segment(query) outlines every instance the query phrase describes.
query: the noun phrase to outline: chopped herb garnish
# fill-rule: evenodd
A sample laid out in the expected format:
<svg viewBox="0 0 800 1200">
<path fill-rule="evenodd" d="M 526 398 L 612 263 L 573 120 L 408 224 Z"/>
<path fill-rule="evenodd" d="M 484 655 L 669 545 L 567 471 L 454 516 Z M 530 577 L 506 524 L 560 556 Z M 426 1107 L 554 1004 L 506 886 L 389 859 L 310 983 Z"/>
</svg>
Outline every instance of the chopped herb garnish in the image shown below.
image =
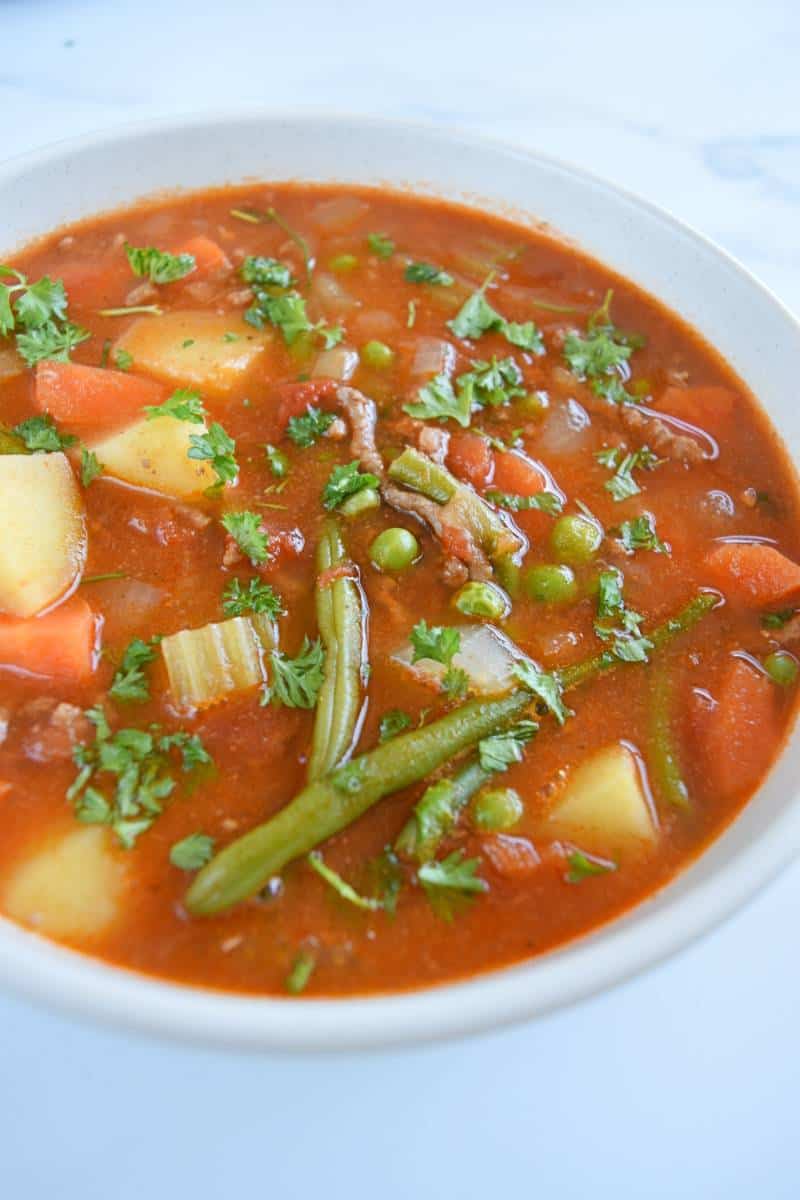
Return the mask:
<svg viewBox="0 0 800 1200">
<path fill-rule="evenodd" d="M 276 618 L 285 611 L 281 597 L 271 585 L 256 578 L 251 578 L 245 588 L 238 578 L 234 578 L 227 585 L 223 593 L 222 608 L 227 617 L 240 617 L 250 613 L 263 614 Z"/>
<path fill-rule="evenodd" d="M 144 407 L 147 421 L 162 417 L 170 417 L 183 421 L 196 424 L 202 424 L 205 419 L 206 413 L 199 393 L 188 389 L 179 389 L 174 392 L 161 405 L 149 405 Z"/>
<path fill-rule="evenodd" d="M 313 328 L 306 312 L 306 301 L 297 291 L 276 295 L 261 291 L 255 291 L 255 302 L 244 313 L 245 320 L 259 330 L 268 324 L 280 329 L 286 344 L 291 346 L 301 334 L 308 332 Z"/>
<path fill-rule="evenodd" d="M 67 361 L 71 352 L 76 346 L 90 337 L 90 332 L 67 320 L 67 296 L 62 280 L 52 280 L 47 275 L 31 285 L 25 275 L 5 265 L 0 265 L 0 336 L 15 336 L 17 351 L 30 368 L 45 359 Z"/>
<path fill-rule="evenodd" d="M 228 512 L 222 516 L 221 523 L 237 544 L 244 555 L 257 565 L 265 563 L 269 560 L 268 536 L 261 526 L 261 516 L 250 510 Z"/>
<path fill-rule="evenodd" d="M 238 473 L 238 466 L 235 456 L 235 441 L 230 437 L 219 423 L 213 422 L 205 434 L 189 434 L 190 447 L 187 452 L 187 457 L 193 460 L 208 461 L 217 477 L 218 485 L 222 486 L 235 480 Z"/>
<path fill-rule="evenodd" d="M 88 487 L 104 470 L 104 466 L 99 460 L 94 452 L 82 446 L 81 453 L 80 474 L 81 482 L 84 487 Z"/>
<path fill-rule="evenodd" d="M 525 394 L 525 389 L 521 386 L 523 379 L 522 373 L 518 365 L 512 357 L 508 356 L 499 360 L 494 355 L 490 361 L 473 361 L 471 371 L 461 375 L 458 379 L 459 387 L 469 388 L 473 401 L 482 406 L 496 407 L 508 404 L 514 399 Z"/>
<path fill-rule="evenodd" d="M 303 992 L 308 984 L 316 966 L 316 958 L 309 950 L 302 950 L 296 956 L 290 971 L 285 981 L 286 990 L 290 993 L 295 995 Z"/>
<path fill-rule="evenodd" d="M 576 884 L 590 877 L 616 871 L 617 866 L 615 862 L 587 854 L 579 850 L 572 850 L 567 855 L 568 870 L 566 876 L 567 883 Z"/>
<path fill-rule="evenodd" d="M 381 233 L 369 233 L 366 240 L 370 250 L 378 257 L 382 259 L 387 259 L 392 256 L 395 250 L 395 242 L 385 234 Z"/>
<path fill-rule="evenodd" d="M 271 286 L 282 288 L 287 288 L 291 285 L 292 279 L 291 271 L 288 266 L 273 258 L 257 256 L 247 256 L 240 268 L 240 274 L 243 280 L 247 283 L 264 287 Z"/>
<path fill-rule="evenodd" d="M 114 676 L 108 695 L 117 701 L 130 702 L 144 702 L 150 698 L 149 681 L 143 668 L 154 660 L 161 639 L 158 635 L 147 641 L 134 637 L 125 652 L 120 666 Z"/>
<path fill-rule="evenodd" d="M 786 608 L 775 612 L 762 614 L 761 619 L 761 626 L 765 629 L 781 629 L 794 617 L 796 609 L 790 608 Z"/>
<path fill-rule="evenodd" d="M 335 414 L 328 412 L 322 411 L 309 404 L 304 415 L 290 418 L 287 425 L 287 435 L 296 445 L 302 448 L 307 448 L 313 445 L 319 438 L 323 436 L 335 419 Z"/>
<path fill-rule="evenodd" d="M 278 479 L 284 479 L 288 476 L 289 470 L 289 459 L 285 453 L 271 444 L 266 444 L 264 447 L 266 459 L 273 476 Z"/>
<path fill-rule="evenodd" d="M 526 659 L 517 663 L 513 672 L 516 679 L 539 699 L 547 711 L 554 716 L 559 725 L 563 725 L 572 712 L 565 704 L 562 697 L 562 686 L 557 674 L 545 671 L 536 666 L 531 660 Z"/>
<path fill-rule="evenodd" d="M 441 678 L 441 689 L 449 699 L 455 701 L 465 697 L 469 689 L 470 677 L 464 669 L 450 666 Z"/>
<path fill-rule="evenodd" d="M 172 846 L 169 853 L 170 862 L 179 869 L 190 871 L 199 869 L 212 859 L 214 847 L 214 840 L 211 836 L 198 832 L 194 832 Z"/>
<path fill-rule="evenodd" d="M 643 344 L 643 339 L 638 335 L 630 335 L 619 330 L 611 321 L 610 308 L 613 292 L 609 290 L 601 307 L 589 318 L 585 336 L 572 331 L 565 340 L 563 351 L 565 360 L 573 374 L 580 380 L 588 380 L 594 392 L 611 403 L 621 404 L 634 401 L 635 397 L 626 391 L 624 384 L 629 375 L 628 361 L 633 351 Z"/>
<path fill-rule="evenodd" d="M 559 495 L 545 490 L 530 496 L 524 496 L 491 490 L 486 492 L 486 499 L 490 501 L 499 507 L 514 512 L 530 510 L 539 510 L 551 515 L 559 515 L 563 509 L 563 501 Z"/>
<path fill-rule="evenodd" d="M 376 489 L 381 481 L 374 474 L 360 471 L 358 460 L 345 465 L 341 465 L 334 468 L 323 491 L 322 501 L 325 508 L 329 510 L 337 508 L 347 499 L 366 489 Z"/>
<path fill-rule="evenodd" d="M 379 899 L 362 896 L 334 870 L 325 863 L 320 852 L 314 850 L 308 857 L 309 866 L 343 899 L 357 907 L 369 911 L 378 911 L 384 908 L 384 903 Z"/>
<path fill-rule="evenodd" d="M 669 546 L 661 540 L 656 532 L 655 521 L 651 514 L 645 513 L 637 517 L 623 522 L 613 533 L 619 538 L 626 550 L 632 553 L 639 550 L 648 550 L 657 553 L 670 554 Z"/>
<path fill-rule="evenodd" d="M 381 718 L 379 726 L 379 740 L 382 744 L 412 726 L 411 716 L 399 709 L 391 709 Z"/>
<path fill-rule="evenodd" d="M 633 476 L 634 469 L 653 470 L 665 461 L 658 458 L 646 445 L 635 451 L 627 453 L 619 460 L 619 448 L 607 448 L 594 455 L 599 463 L 614 470 L 613 477 L 605 482 L 604 487 L 612 496 L 615 501 L 620 502 L 641 492 L 641 488 Z"/>
<path fill-rule="evenodd" d="M 77 440 L 73 435 L 60 435 L 51 417 L 48 413 L 29 418 L 19 424 L 12 430 L 12 434 L 22 440 L 27 450 L 32 453 L 61 451 L 74 444 Z"/>
<path fill-rule="evenodd" d="M 437 286 L 452 286 L 454 280 L 452 275 L 437 266 L 424 262 L 412 262 L 407 265 L 404 272 L 404 277 L 407 282 L 429 284 Z"/>
<path fill-rule="evenodd" d="M 459 631 L 451 627 L 428 626 L 423 618 L 412 629 L 410 639 L 413 651 L 412 664 L 426 658 L 439 662 L 449 667 L 453 658 L 459 651 L 461 639 Z"/>
<path fill-rule="evenodd" d="M 324 651 L 320 640 L 316 639 L 313 643 L 306 636 L 297 657 L 292 658 L 280 651 L 272 651 L 270 657 L 272 680 L 268 698 L 275 704 L 296 708 L 311 709 L 315 707 L 324 676 Z"/>
<path fill-rule="evenodd" d="M 595 632 L 602 641 L 611 642 L 611 651 L 617 659 L 629 662 L 646 662 L 653 644 L 642 632 L 640 625 L 643 616 L 627 607 L 623 596 L 621 579 L 617 571 L 602 571 L 598 583 L 598 620 L 595 624 Z"/>
<path fill-rule="evenodd" d="M 454 914 L 463 902 L 481 893 L 488 891 L 488 884 L 476 874 L 481 861 L 477 858 L 465 859 L 463 850 L 455 850 L 442 861 L 431 860 L 419 867 L 417 875 L 435 912 L 444 919 L 451 920 Z"/>
<path fill-rule="evenodd" d="M 124 248 L 133 275 L 151 280 L 153 284 L 166 284 L 183 278 L 196 269 L 196 259 L 190 254 L 175 255 L 152 247 L 135 247 L 126 242 Z"/>
<path fill-rule="evenodd" d="M 468 389 L 462 387 L 456 394 L 451 379 L 446 373 L 439 373 L 430 382 L 419 389 L 417 401 L 403 405 L 403 410 L 410 415 L 419 419 L 455 420 L 458 424 L 465 428 L 469 426 L 471 418 L 471 396 Z"/>
<path fill-rule="evenodd" d="M 511 344 L 527 350 L 536 355 L 544 355 L 544 346 L 541 334 L 532 321 L 521 324 L 508 321 L 486 301 L 485 292 L 495 275 L 492 271 L 479 289 L 470 296 L 453 319 L 447 322 L 448 326 L 460 339 L 478 339 L 484 332 L 497 331 Z"/>
<path fill-rule="evenodd" d="M 482 739 L 478 744 L 478 749 L 480 764 L 485 771 L 502 772 L 510 765 L 521 762 L 524 756 L 524 746 L 533 738 L 538 728 L 535 722 L 526 719 L 518 722 L 505 732 Z"/>
<path fill-rule="evenodd" d="M 117 369 L 124 372 L 130 370 L 134 361 L 133 356 L 125 350 L 121 348 L 115 351 L 114 358 L 114 364 Z"/>
</svg>

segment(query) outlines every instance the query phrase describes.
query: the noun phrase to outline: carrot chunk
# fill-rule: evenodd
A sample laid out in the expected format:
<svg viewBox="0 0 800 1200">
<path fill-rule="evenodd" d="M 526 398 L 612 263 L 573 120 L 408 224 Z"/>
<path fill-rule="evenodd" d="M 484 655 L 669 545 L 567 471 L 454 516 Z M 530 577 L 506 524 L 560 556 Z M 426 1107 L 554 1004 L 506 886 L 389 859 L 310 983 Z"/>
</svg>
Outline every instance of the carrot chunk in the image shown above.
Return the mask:
<svg viewBox="0 0 800 1200">
<path fill-rule="evenodd" d="M 779 709 L 776 689 L 769 678 L 740 657 L 731 657 L 717 691 L 716 707 L 694 705 L 690 715 L 707 776 L 722 798 L 745 793 L 754 788 L 772 760 L 779 736 Z"/>
<path fill-rule="evenodd" d="M 495 455 L 495 470 L 493 486 L 502 491 L 524 496 L 532 496 L 542 491 L 545 486 L 545 479 L 538 465 L 523 453 L 516 451 L 512 451 Z"/>
<path fill-rule="evenodd" d="M 0 667 L 14 668 L 38 675 L 71 680 L 85 679 L 93 672 L 96 628 L 94 615 L 86 601 L 79 597 L 73 597 L 56 609 L 37 618 L 0 618 Z"/>
<path fill-rule="evenodd" d="M 231 263 L 224 251 L 214 240 L 202 235 L 198 235 L 182 244 L 173 252 L 177 255 L 182 254 L 191 254 L 195 260 L 196 269 L 187 277 L 187 281 L 201 274 L 205 276 L 213 276 L 221 273 L 231 268 Z"/>
<path fill-rule="evenodd" d="M 789 599 L 800 593 L 800 566 L 771 546 L 763 543 L 731 542 L 718 544 L 706 557 L 705 566 L 710 582 L 720 589 L 727 598 L 755 608 L 760 608 Z"/>
<path fill-rule="evenodd" d="M 103 430 L 125 425 L 141 416 L 144 405 L 158 405 L 165 399 L 166 389 L 155 381 L 120 371 L 68 362 L 43 361 L 37 365 L 35 379 L 35 403 L 40 410 L 49 413 L 61 428 L 79 433 Z"/>
<path fill-rule="evenodd" d="M 658 400 L 654 407 L 681 420 L 718 435 L 724 432 L 734 412 L 737 399 L 736 395 L 728 389 L 720 386 L 703 386 L 683 388 L 673 386 L 667 388 Z"/>
<path fill-rule="evenodd" d="M 490 482 L 493 473 L 494 457 L 486 439 L 472 433 L 464 432 L 456 432 L 451 435 L 447 459 L 447 464 L 455 475 L 462 480 L 471 484 L 477 488 L 482 488 Z"/>
</svg>

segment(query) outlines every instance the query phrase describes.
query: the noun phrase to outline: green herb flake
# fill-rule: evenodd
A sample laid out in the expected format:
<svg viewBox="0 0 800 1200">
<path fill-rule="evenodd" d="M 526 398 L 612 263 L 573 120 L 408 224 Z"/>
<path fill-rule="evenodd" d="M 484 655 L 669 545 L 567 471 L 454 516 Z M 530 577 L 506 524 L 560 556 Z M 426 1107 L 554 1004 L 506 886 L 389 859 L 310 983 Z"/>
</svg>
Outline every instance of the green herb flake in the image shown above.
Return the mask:
<svg viewBox="0 0 800 1200">
<path fill-rule="evenodd" d="M 395 251 L 395 242 L 384 233 L 371 233 L 367 235 L 367 243 L 371 252 L 381 259 L 387 259 L 391 257 Z"/>
<path fill-rule="evenodd" d="M 238 466 L 235 456 L 235 442 L 219 423 L 213 422 L 204 434 L 189 434 L 190 447 L 187 452 L 187 457 L 193 460 L 208 461 L 216 475 L 218 487 L 236 481 L 238 473 Z"/>
<path fill-rule="evenodd" d="M 285 611 L 281 597 L 271 585 L 256 578 L 251 578 L 245 588 L 238 578 L 234 578 L 227 585 L 223 593 L 222 607 L 226 617 L 240 617 L 252 613 L 277 618 Z"/>
<path fill-rule="evenodd" d="M 82 446 L 81 450 L 80 477 L 83 488 L 89 487 L 92 482 L 103 472 L 104 466 L 99 460 L 94 452 Z"/>
<path fill-rule="evenodd" d="M 47 275 L 31 285 L 25 275 L 4 264 L 0 264 L 0 336 L 15 336 L 17 351 L 30 368 L 43 360 L 67 361 L 72 350 L 91 336 L 89 331 L 67 321 L 67 297 L 62 280 L 52 280 Z"/>
<path fill-rule="evenodd" d="M 379 742 L 384 743 L 412 726 L 412 718 L 406 713 L 399 709 L 393 709 L 386 712 L 381 719 L 379 725 Z"/>
<path fill-rule="evenodd" d="M 514 512 L 533 510 L 538 510 L 550 515 L 559 515 L 563 510 L 563 501 L 558 494 L 544 490 L 533 495 L 525 496 L 492 490 L 488 490 L 484 497 L 498 507 Z"/>
<path fill-rule="evenodd" d="M 206 414 L 200 395 L 195 391 L 187 389 L 179 389 L 174 392 L 160 405 L 149 405 L 144 407 L 147 421 L 163 417 L 169 417 L 186 422 L 196 424 L 203 424 Z"/>
<path fill-rule="evenodd" d="M 270 657 L 272 683 L 269 692 L 269 698 L 273 704 L 310 710 L 314 708 L 324 679 L 325 654 L 320 639 L 311 642 L 306 635 L 298 655 L 293 658 L 278 650 L 272 651 Z"/>
<path fill-rule="evenodd" d="M 655 521 L 651 514 L 645 513 L 637 517 L 624 522 L 613 532 L 619 539 L 626 550 L 630 553 L 643 550 L 666 554 L 670 553 L 669 546 L 659 538 L 656 530 Z"/>
<path fill-rule="evenodd" d="M 357 460 L 348 464 L 335 467 L 328 480 L 323 491 L 322 502 L 325 509 L 332 510 L 339 507 L 344 501 L 366 489 L 376 489 L 380 482 L 377 476 L 368 472 L 361 472 Z"/>
<path fill-rule="evenodd" d="M 126 242 L 124 246 L 126 257 L 134 275 L 148 279 L 155 284 L 166 284 L 183 278 L 196 269 L 196 259 L 190 254 L 175 255 L 152 247 L 135 247 Z"/>
<path fill-rule="evenodd" d="M 335 419 L 335 414 L 328 412 L 322 411 L 309 404 L 304 415 L 289 418 L 287 426 L 287 435 L 299 448 L 307 448 L 315 444 L 318 439 L 323 436 Z"/>
<path fill-rule="evenodd" d="M 432 860 L 419 867 L 417 875 L 435 912 L 445 920 L 452 920 L 455 913 L 468 900 L 488 891 L 488 883 L 476 874 L 481 862 L 478 858 L 466 859 L 462 850 L 456 850 L 441 861 Z"/>
<path fill-rule="evenodd" d="M 242 278 L 246 283 L 263 287 L 289 288 L 292 282 L 291 270 L 287 265 L 273 258 L 257 256 L 248 256 L 240 266 L 239 271 Z"/>
<path fill-rule="evenodd" d="M 384 906 L 380 899 L 362 896 L 346 881 L 338 873 L 325 863 L 321 853 L 314 851 L 308 857 L 308 862 L 311 867 L 340 897 L 354 906 L 366 911 L 380 911 Z"/>
<path fill-rule="evenodd" d="M 117 369 L 124 372 L 130 370 L 133 365 L 134 360 L 132 354 L 121 348 L 114 352 L 114 364 Z"/>
<path fill-rule="evenodd" d="M 407 264 L 404 273 L 405 280 L 410 283 L 418 283 L 436 286 L 451 286 L 454 282 L 453 276 L 437 266 L 424 262 L 417 261 Z"/>
<path fill-rule="evenodd" d="M 545 351 L 541 333 L 531 320 L 522 324 L 507 321 L 487 300 L 485 293 L 494 276 L 492 271 L 479 289 L 469 297 L 454 318 L 447 322 L 449 328 L 461 339 L 477 339 L 485 333 L 493 331 L 499 332 L 509 343 L 539 356 L 543 355 Z"/>
<path fill-rule="evenodd" d="M 451 627 L 428 626 L 423 618 L 412 629 L 410 639 L 413 653 L 412 664 L 424 659 L 440 662 L 448 668 L 460 648 L 461 638 L 458 630 Z"/>
<path fill-rule="evenodd" d="M 538 727 L 535 722 L 527 719 L 518 722 L 505 732 L 482 739 L 478 744 L 479 761 L 482 768 L 488 772 L 503 772 L 511 765 L 522 762 L 524 755 L 524 747 L 536 734 Z"/>
<path fill-rule="evenodd" d="M 172 846 L 169 853 L 170 862 L 176 867 L 182 870 L 189 871 L 197 870 L 210 861 L 213 855 L 214 845 L 214 840 L 211 836 L 198 832 L 194 832 Z"/>
<path fill-rule="evenodd" d="M 149 681 L 143 669 L 155 658 L 161 637 L 156 636 L 146 642 L 137 637 L 132 640 L 125 651 L 121 664 L 114 676 L 108 695 L 115 700 L 125 702 L 144 702 L 150 698 Z"/>
<path fill-rule="evenodd" d="M 261 565 L 269 561 L 268 535 L 262 528 L 260 515 L 250 510 L 227 512 L 221 519 L 222 525 L 233 538 L 244 555 L 256 565 Z"/>
<path fill-rule="evenodd" d="M 561 682 L 556 674 L 543 670 L 527 659 L 516 664 L 513 673 L 516 679 L 528 690 L 536 696 L 545 708 L 556 720 L 559 725 L 564 725 L 567 719 L 574 714 L 563 701 Z"/>
<path fill-rule="evenodd" d="M 621 502 L 641 492 L 641 488 L 633 476 L 633 471 L 637 469 L 652 471 L 666 460 L 657 457 L 646 445 L 637 450 L 626 454 L 618 461 L 618 450 L 600 450 L 595 456 L 600 464 L 615 469 L 612 477 L 604 483 L 604 487 L 612 496 L 616 502 Z"/>
<path fill-rule="evenodd" d="M 615 862 L 587 854 L 576 849 L 569 852 L 566 859 L 568 868 L 565 878 L 569 884 L 578 884 L 588 878 L 616 871 L 618 866 Z"/>
<path fill-rule="evenodd" d="M 308 950 L 301 950 L 296 956 L 285 982 L 285 988 L 291 995 L 297 995 L 303 992 L 310 981 L 316 966 L 316 957 Z"/>
<path fill-rule="evenodd" d="M 60 435 L 49 413 L 29 418 L 19 424 L 12 430 L 12 434 L 21 439 L 27 450 L 33 453 L 45 453 L 62 451 L 75 443 L 77 439 L 72 435 Z"/>
</svg>

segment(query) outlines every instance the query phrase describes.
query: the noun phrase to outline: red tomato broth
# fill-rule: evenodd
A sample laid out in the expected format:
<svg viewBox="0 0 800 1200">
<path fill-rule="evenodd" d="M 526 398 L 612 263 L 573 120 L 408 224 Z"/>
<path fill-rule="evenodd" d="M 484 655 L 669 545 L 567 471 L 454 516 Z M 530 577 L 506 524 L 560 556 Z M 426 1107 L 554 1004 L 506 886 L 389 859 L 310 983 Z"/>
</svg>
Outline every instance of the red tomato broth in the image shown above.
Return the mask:
<svg viewBox="0 0 800 1200">
<path fill-rule="evenodd" d="M 703 574 L 703 560 L 720 536 L 769 538 L 789 559 L 800 560 L 800 505 L 794 473 L 763 413 L 727 365 L 693 331 L 630 283 L 546 235 L 466 209 L 403 195 L 347 188 L 359 201 L 340 229 L 324 230 L 313 218 L 318 205 L 342 195 L 342 188 L 287 185 L 222 190 L 161 201 L 86 222 L 30 247 L 12 260 L 32 280 L 46 274 L 69 281 L 71 320 L 93 331 L 71 359 L 98 367 L 105 341 L 118 338 L 135 317 L 100 317 L 96 309 L 121 306 L 139 282 L 128 270 L 121 243 L 180 248 L 207 236 L 237 266 L 247 253 L 278 257 L 302 281 L 305 267 L 297 246 L 278 225 L 237 222 L 229 210 L 274 207 L 306 239 L 316 260 L 315 277 L 332 275 L 358 304 L 335 318 L 346 328 L 369 312 L 387 313 L 385 340 L 400 351 L 387 371 L 360 365 L 350 383 L 376 399 L 379 447 L 385 454 L 415 441 L 401 404 L 413 398 L 409 348 L 418 336 L 448 338 L 458 349 L 454 376 L 470 369 L 470 360 L 514 355 L 528 391 L 547 390 L 551 406 L 539 417 L 521 417 L 512 405 L 482 411 L 475 425 L 504 440 L 521 426 L 521 449 L 547 469 L 570 503 L 580 498 L 606 528 L 648 511 L 673 555 L 641 551 L 629 559 L 603 545 L 592 567 L 575 567 L 579 598 L 563 610 L 518 597 L 502 629 L 548 670 L 598 653 L 592 581 L 600 565 L 623 567 L 626 602 L 642 614 L 644 630 L 678 610 L 699 586 L 719 586 Z M 422 888 L 406 880 L 395 915 L 362 912 L 342 900 L 302 861 L 286 867 L 279 895 L 247 902 L 218 917 L 190 917 L 182 901 L 191 876 L 169 863 L 170 846 L 200 829 L 222 846 L 280 809 L 304 786 L 314 713 L 260 705 L 257 690 L 232 696 L 191 718 L 175 712 L 160 655 L 149 669 L 151 701 L 105 705 L 114 725 L 198 732 L 215 763 L 193 783 L 182 779 L 163 812 L 131 850 L 113 849 L 129 876 L 118 921 L 97 937 L 62 939 L 118 965 L 195 985 L 252 993 L 280 993 L 299 948 L 311 949 L 317 962 L 307 993 L 336 995 L 406 989 L 461 978 L 551 949 L 619 915 L 665 884 L 731 822 L 749 796 L 740 789 L 724 794 L 710 785 L 703 766 L 702 721 L 691 720 L 693 689 L 718 695 L 732 652 L 768 653 L 759 611 L 730 597 L 727 603 L 667 651 L 677 701 L 673 725 L 692 804 L 688 815 L 669 807 L 649 780 L 660 823 L 660 838 L 605 875 L 567 884 L 565 859 L 543 825 L 555 778 L 606 745 L 624 740 L 648 763 L 649 668 L 628 666 L 569 695 L 576 715 L 561 729 L 546 717 L 523 762 L 495 780 L 522 793 L 526 813 L 508 836 L 529 838 L 542 858 L 538 868 L 513 880 L 494 868 L 467 818 L 445 844 L 477 856 L 489 890 L 445 921 L 433 911 Z M 220 597 L 230 579 L 255 575 L 246 563 L 225 568 L 221 510 L 256 507 L 272 536 L 302 530 L 301 553 L 282 553 L 258 572 L 282 594 L 288 612 L 280 620 L 280 649 L 295 655 L 305 634 L 316 636 L 314 550 L 324 516 L 319 498 L 333 466 L 351 461 L 349 436 L 301 450 L 285 437 L 286 385 L 308 372 L 315 356 L 298 357 L 275 330 L 263 370 L 222 398 L 203 397 L 208 414 L 235 439 L 241 478 L 230 498 L 186 504 L 102 476 L 82 492 L 89 536 L 85 577 L 124 571 L 129 579 L 87 582 L 78 591 L 102 620 L 103 654 L 90 681 L 39 680 L 0 668 L 12 729 L 0 752 L 0 778 L 12 788 L 0 801 L 8 815 L 0 848 L 0 884 L 47 839 L 77 826 L 65 794 L 77 771 L 72 761 L 32 762 L 13 716 L 42 694 L 85 708 L 102 701 L 129 639 L 163 636 L 223 619 Z M 639 445 L 618 420 L 618 410 L 566 372 L 559 345 L 567 328 L 582 328 L 613 286 L 613 324 L 648 338 L 632 359 L 633 379 L 646 379 L 656 399 L 681 382 L 733 392 L 735 419 L 726 420 L 718 457 L 688 466 L 674 460 L 635 475 L 643 491 L 618 505 L 603 486 L 611 474 L 594 456 L 607 445 Z M 392 662 L 391 656 L 421 616 L 431 625 L 464 625 L 441 574 L 441 550 L 430 532 L 384 506 L 343 524 L 350 557 L 358 566 L 370 610 L 368 707 L 357 749 L 375 746 L 380 718 L 390 709 L 446 711 L 437 694 Z M 547 356 L 533 357 L 492 332 L 465 346 L 443 324 L 484 278 L 480 270 L 465 274 L 463 249 L 496 256 L 497 246 L 524 249 L 502 262 L 491 302 L 511 321 L 535 320 L 546 339 Z M 324 846 L 325 861 L 365 892 L 371 887 L 367 864 L 395 839 L 425 784 L 389 796 Z M 157 298 L 165 309 L 240 313 L 238 275 L 167 284 Z M 408 284 L 397 261 L 369 256 L 364 239 L 374 231 L 385 232 L 410 259 L 434 263 L 455 275 L 456 304 L 447 289 Z M 397 525 L 415 529 L 423 557 L 408 572 L 381 575 L 370 565 L 369 548 L 378 531 Z M 31 371 L 0 384 L 0 417 L 8 427 L 36 413 Z M 548 441 L 548 429 L 568 398 L 585 408 L 591 421 L 579 437 Z M 552 562 L 550 515 L 530 513 L 526 566 Z M 794 716 L 794 689 L 776 690 L 773 726 L 762 732 L 774 758 Z M 279 445 L 291 466 L 280 492 L 264 458 L 264 443 Z M 359 256 L 359 268 L 336 276 L 328 263 L 343 252 Z M 570 317 L 534 307 L 532 296 L 581 309 Z M 708 502 L 709 492 L 727 493 L 735 502 L 733 518 Z M 150 607 L 124 589 L 132 580 L 156 590 Z M 311 319 L 330 318 L 327 301 L 309 304 Z M 747 488 L 770 498 L 750 506 L 741 499 Z M 195 524 L 187 508 L 212 518 L 204 528 Z M 483 454 L 479 474 L 493 487 Z M 468 435 L 446 422 L 463 446 Z"/>
</svg>

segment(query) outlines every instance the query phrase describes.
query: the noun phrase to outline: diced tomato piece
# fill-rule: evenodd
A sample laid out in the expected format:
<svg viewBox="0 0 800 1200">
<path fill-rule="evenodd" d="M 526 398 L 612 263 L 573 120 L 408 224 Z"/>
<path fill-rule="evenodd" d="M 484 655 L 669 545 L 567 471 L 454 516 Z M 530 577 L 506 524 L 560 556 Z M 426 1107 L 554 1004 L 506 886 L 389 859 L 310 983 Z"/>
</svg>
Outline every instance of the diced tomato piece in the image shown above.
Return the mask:
<svg viewBox="0 0 800 1200">
<path fill-rule="evenodd" d="M 143 406 L 161 404 L 168 393 L 162 385 L 152 380 L 120 371 L 68 362 L 43 361 L 36 365 L 35 384 L 35 404 L 41 411 L 48 412 L 59 426 L 69 432 L 100 431 L 132 422 L 142 415 Z"/>
<path fill-rule="evenodd" d="M 718 435 L 724 432 L 733 414 L 737 401 L 735 393 L 721 386 L 703 386 L 683 388 L 671 386 L 667 388 L 659 398 L 654 407 L 685 422 Z"/>
<path fill-rule="evenodd" d="M 524 496 L 534 495 L 545 489 L 546 480 L 541 468 L 525 454 L 519 451 L 511 451 L 495 455 L 495 469 L 493 485 L 497 490 Z"/>
<path fill-rule="evenodd" d="M 493 836 L 483 838 L 481 843 L 484 854 L 494 869 L 504 878 L 515 879 L 526 876 L 539 867 L 541 860 L 540 856 L 533 844 L 523 837 L 498 834 Z"/>
<path fill-rule="evenodd" d="M 780 733 L 778 699 L 775 686 L 768 677 L 743 658 L 732 656 L 717 690 L 716 705 L 712 706 L 702 693 L 696 693 L 690 709 L 690 718 L 706 775 L 723 800 L 747 792 L 754 788 L 773 757 Z"/>
<path fill-rule="evenodd" d="M 276 407 L 279 427 L 283 430 L 291 417 L 303 414 L 309 405 L 325 407 L 330 407 L 337 390 L 341 386 L 340 382 L 332 379 L 322 378 L 300 382 L 290 382 L 278 385 L 271 394 Z"/>
<path fill-rule="evenodd" d="M 204 235 L 199 235 L 181 244 L 172 252 L 177 255 L 190 254 L 195 258 L 195 270 L 185 277 L 187 281 L 194 279 L 201 275 L 206 277 L 219 275 L 231 269 L 231 262 L 219 244 Z"/>
<path fill-rule="evenodd" d="M 800 566 L 770 545 L 756 542 L 724 542 L 717 545 L 706 557 L 705 564 L 708 581 L 720 589 L 727 598 L 758 609 L 791 599 L 800 594 Z"/>
<path fill-rule="evenodd" d="M 454 432 L 450 438 L 447 459 L 447 465 L 457 477 L 479 489 L 485 488 L 492 479 L 494 467 L 494 456 L 487 440 L 473 433 L 465 432 Z"/>
<path fill-rule="evenodd" d="M 79 680 L 87 678 L 94 669 L 96 630 L 95 618 L 88 604 L 80 597 L 74 596 L 53 611 L 33 618 L 0 618 L 0 667 L 15 668 L 38 675 L 62 679 Z"/>
</svg>

